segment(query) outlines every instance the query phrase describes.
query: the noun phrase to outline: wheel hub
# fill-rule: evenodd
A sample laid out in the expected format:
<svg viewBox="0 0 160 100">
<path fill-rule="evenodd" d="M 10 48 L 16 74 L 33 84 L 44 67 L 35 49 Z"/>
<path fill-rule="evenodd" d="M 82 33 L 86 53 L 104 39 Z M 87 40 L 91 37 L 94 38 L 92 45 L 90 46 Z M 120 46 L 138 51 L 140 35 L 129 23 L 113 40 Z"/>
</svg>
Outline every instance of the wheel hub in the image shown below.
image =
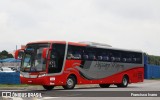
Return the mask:
<svg viewBox="0 0 160 100">
<path fill-rule="evenodd" d="M 68 79 L 67 82 L 67 83 L 69 86 L 73 86 L 73 82 L 74 83 L 72 79 Z"/>
<path fill-rule="evenodd" d="M 126 83 L 128 83 L 126 78 L 123 79 L 123 84 L 126 85 L 128 84 Z"/>
</svg>

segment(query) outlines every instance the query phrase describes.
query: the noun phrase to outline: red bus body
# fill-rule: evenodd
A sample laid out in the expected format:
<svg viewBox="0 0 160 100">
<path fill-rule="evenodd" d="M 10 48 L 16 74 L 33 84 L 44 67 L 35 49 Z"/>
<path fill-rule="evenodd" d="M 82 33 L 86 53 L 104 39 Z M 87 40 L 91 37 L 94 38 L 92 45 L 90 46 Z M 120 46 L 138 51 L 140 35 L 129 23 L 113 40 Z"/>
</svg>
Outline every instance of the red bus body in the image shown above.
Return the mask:
<svg viewBox="0 0 160 100">
<path fill-rule="evenodd" d="M 109 63 L 107 62 L 95 60 L 91 61 L 88 61 L 88 62 L 81 59 L 68 59 L 64 57 L 64 62 L 62 68 L 62 70 L 58 73 L 48 73 L 49 62 L 50 60 L 48 55 L 48 57 L 46 65 L 46 69 L 45 71 L 31 72 L 23 72 L 21 71 L 20 79 L 22 84 L 33 84 L 37 85 L 56 86 L 62 86 L 66 85 L 66 82 L 69 76 L 73 75 L 76 79 L 76 84 L 119 84 L 121 83 L 123 78 L 126 75 L 128 77 L 129 81 L 129 83 L 132 83 L 143 82 L 144 76 L 144 70 L 143 57 L 143 53 L 142 56 L 142 62 L 138 64 L 137 62 L 136 64 L 124 63 L 114 62 L 110 61 Z M 67 57 L 67 53 L 69 49 L 67 48 L 69 45 L 74 46 L 78 46 L 84 48 L 88 46 L 88 44 L 81 43 L 77 43 L 61 41 L 44 41 L 40 42 L 33 42 L 28 44 L 45 43 L 55 44 L 53 43 L 59 44 L 63 44 L 66 46 L 65 49 L 65 54 Z M 92 70 L 85 69 L 85 70 L 79 67 L 83 63 L 85 63 L 84 66 L 90 65 L 94 70 L 93 73 Z M 113 50 L 116 50 L 117 49 L 108 48 L 110 49 L 106 48 L 111 51 Z M 127 50 L 126 50 L 123 51 L 122 49 L 123 53 L 128 52 Z M 52 45 L 48 48 L 52 49 Z M 95 70 L 101 70 L 98 72 L 99 71 L 96 72 Z M 85 75 L 88 77 L 87 79 L 85 76 Z M 50 52 L 47 54 L 50 55 Z M 108 67 L 108 69 L 106 68 L 104 67 Z M 104 74 L 102 73 L 100 72 L 104 72 Z M 90 46 L 93 47 L 94 49 L 94 46 Z M 109 70 L 109 72 L 106 71 Z M 98 48 L 100 47 L 95 47 Z"/>
</svg>

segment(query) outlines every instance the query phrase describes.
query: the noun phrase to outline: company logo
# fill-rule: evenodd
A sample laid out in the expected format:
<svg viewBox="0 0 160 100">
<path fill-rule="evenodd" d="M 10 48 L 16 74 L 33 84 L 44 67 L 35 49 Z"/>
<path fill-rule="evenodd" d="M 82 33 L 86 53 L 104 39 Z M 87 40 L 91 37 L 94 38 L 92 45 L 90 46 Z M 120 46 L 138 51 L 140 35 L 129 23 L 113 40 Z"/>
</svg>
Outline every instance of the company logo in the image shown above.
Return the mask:
<svg viewBox="0 0 160 100">
<path fill-rule="evenodd" d="M 11 92 L 2 92 L 2 97 L 12 97 Z"/>
<path fill-rule="evenodd" d="M 13 97 L 21 97 L 19 98 L 26 97 L 42 97 L 41 93 L 34 93 L 26 92 L 28 93 L 22 92 L 2 92 L 2 97 L 8 98 Z"/>
<path fill-rule="evenodd" d="M 98 69 L 105 68 L 107 71 L 107 68 L 111 67 L 114 68 L 121 69 L 119 68 L 124 69 L 124 65 L 122 64 L 117 63 L 113 62 L 111 63 L 105 62 L 101 62 L 97 61 L 94 66 L 100 68 Z"/>
</svg>

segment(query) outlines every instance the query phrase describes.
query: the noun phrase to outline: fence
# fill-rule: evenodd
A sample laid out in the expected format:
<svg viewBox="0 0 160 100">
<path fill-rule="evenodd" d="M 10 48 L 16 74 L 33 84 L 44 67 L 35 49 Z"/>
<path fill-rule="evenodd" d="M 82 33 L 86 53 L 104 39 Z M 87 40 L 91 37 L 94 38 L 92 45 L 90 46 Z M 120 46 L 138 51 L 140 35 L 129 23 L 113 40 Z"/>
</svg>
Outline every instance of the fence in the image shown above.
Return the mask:
<svg viewBox="0 0 160 100">
<path fill-rule="evenodd" d="M 160 78 L 160 66 L 154 65 L 152 65 L 146 64 L 144 70 L 145 73 L 144 76 L 145 79 Z"/>
<path fill-rule="evenodd" d="M 159 78 L 160 78 L 160 66 L 156 65 L 154 65 L 148 64 L 148 56 L 144 56 L 144 78 L 146 79 Z"/>
<path fill-rule="evenodd" d="M 20 84 L 20 73 L 18 72 L 12 72 L 8 73 L 4 72 L 0 72 L 0 84 Z"/>
</svg>

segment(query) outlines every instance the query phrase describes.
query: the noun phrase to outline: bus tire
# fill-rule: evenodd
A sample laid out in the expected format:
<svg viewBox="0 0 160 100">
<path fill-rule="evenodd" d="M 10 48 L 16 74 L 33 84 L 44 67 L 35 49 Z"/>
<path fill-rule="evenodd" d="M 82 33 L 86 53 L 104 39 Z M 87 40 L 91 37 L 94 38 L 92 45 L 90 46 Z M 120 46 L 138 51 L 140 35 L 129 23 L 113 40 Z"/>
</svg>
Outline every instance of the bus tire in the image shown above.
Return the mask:
<svg viewBox="0 0 160 100">
<path fill-rule="evenodd" d="M 107 88 L 111 85 L 109 84 L 100 84 L 98 85 L 102 88 Z"/>
<path fill-rule="evenodd" d="M 125 75 L 122 80 L 121 84 L 117 84 L 117 87 L 127 87 L 129 82 L 129 80 L 128 76 Z"/>
<path fill-rule="evenodd" d="M 43 88 L 47 90 L 51 90 L 55 87 L 53 86 L 43 85 Z"/>
<path fill-rule="evenodd" d="M 62 86 L 64 89 L 73 89 L 75 87 L 76 83 L 76 78 L 74 76 L 70 76 L 67 78 L 66 85 Z"/>
</svg>

